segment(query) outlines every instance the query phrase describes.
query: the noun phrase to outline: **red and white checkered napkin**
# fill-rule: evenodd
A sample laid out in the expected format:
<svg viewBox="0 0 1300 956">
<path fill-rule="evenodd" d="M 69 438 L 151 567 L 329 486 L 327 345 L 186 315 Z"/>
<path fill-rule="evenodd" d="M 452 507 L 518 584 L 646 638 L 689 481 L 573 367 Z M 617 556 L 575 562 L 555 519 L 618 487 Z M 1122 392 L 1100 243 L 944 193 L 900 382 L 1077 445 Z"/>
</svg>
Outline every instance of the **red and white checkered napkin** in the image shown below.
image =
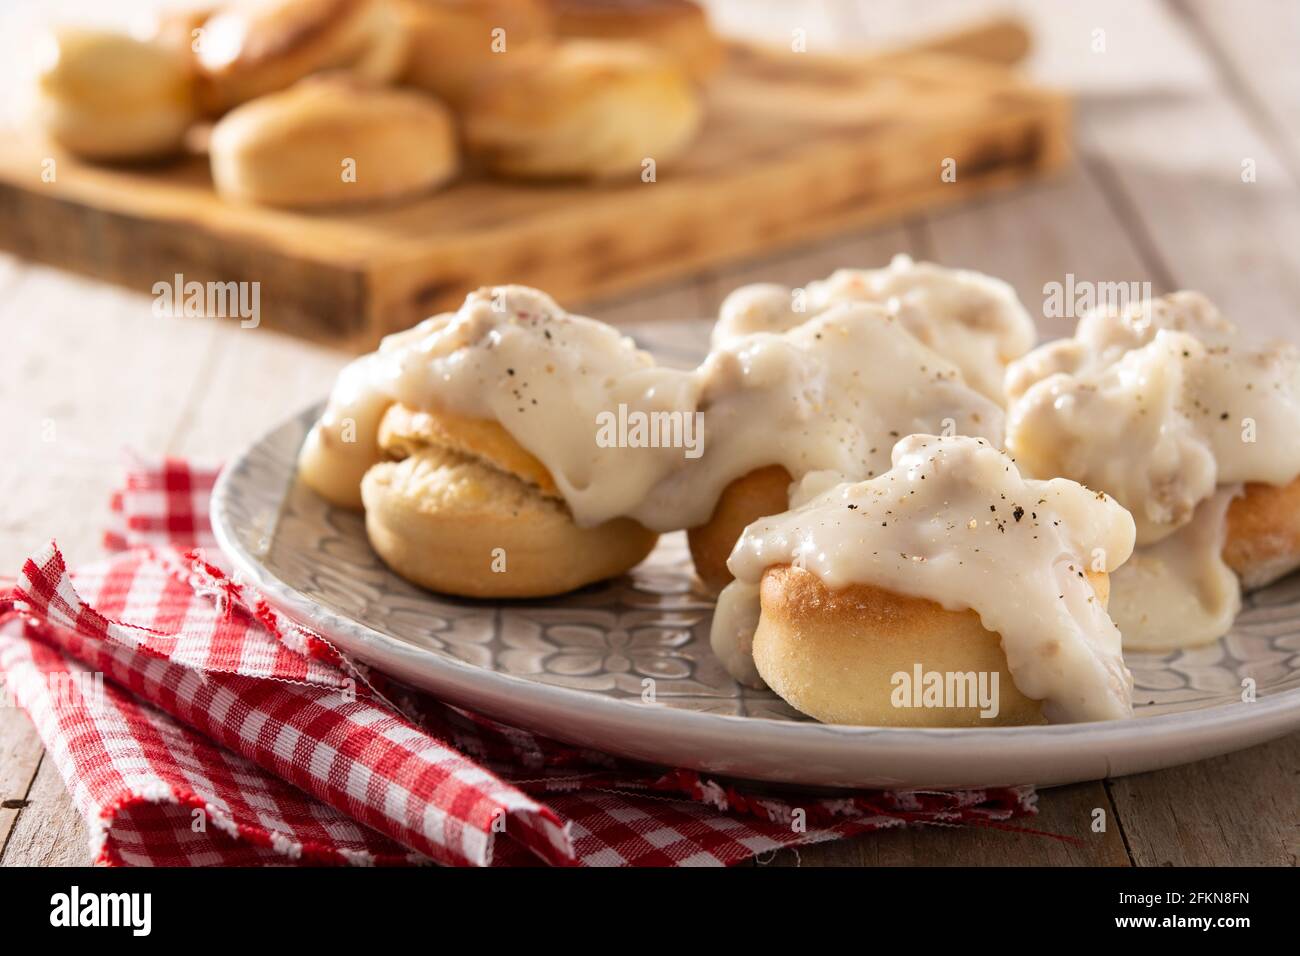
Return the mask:
<svg viewBox="0 0 1300 956">
<path fill-rule="evenodd" d="M 734 789 L 690 771 L 653 768 L 572 747 L 453 708 L 350 663 L 320 637 L 285 619 L 222 570 L 207 524 L 207 499 L 215 474 L 173 460 L 156 466 L 136 464 L 113 506 L 121 524 L 105 537 L 117 556 L 70 574 L 53 543 L 25 563 L 9 598 L 0 605 L 0 670 L 7 694 L 27 710 L 90 826 L 97 861 L 108 864 L 177 865 L 281 863 L 380 863 L 654 865 L 733 863 L 766 851 L 910 823 L 974 824 L 1019 829 L 1003 821 L 1035 812 L 1030 788 L 952 793 L 865 793 L 837 798 L 780 799 Z"/>
</svg>

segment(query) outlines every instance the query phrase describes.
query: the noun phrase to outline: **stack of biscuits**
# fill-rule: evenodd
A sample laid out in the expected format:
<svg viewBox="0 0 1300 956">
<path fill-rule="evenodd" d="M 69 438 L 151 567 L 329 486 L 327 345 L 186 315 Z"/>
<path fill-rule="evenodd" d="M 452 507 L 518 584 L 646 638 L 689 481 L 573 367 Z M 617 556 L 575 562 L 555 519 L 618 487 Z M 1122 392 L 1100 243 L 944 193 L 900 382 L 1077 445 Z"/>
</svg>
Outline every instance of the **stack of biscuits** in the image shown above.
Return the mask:
<svg viewBox="0 0 1300 956">
<path fill-rule="evenodd" d="M 531 180 L 600 180 L 633 176 L 676 159 L 693 138 L 702 118 L 701 86 L 722 61 L 723 47 L 702 9 L 690 0 L 228 0 L 213 7 L 165 15 L 145 37 L 85 28 L 60 28 L 45 38 L 37 88 L 37 118 L 50 138 L 78 156 L 101 162 L 156 162 L 196 148 L 207 149 L 217 193 L 236 201 L 291 207 L 331 206 L 408 197 L 438 188 L 468 166 L 501 176 Z"/>
</svg>

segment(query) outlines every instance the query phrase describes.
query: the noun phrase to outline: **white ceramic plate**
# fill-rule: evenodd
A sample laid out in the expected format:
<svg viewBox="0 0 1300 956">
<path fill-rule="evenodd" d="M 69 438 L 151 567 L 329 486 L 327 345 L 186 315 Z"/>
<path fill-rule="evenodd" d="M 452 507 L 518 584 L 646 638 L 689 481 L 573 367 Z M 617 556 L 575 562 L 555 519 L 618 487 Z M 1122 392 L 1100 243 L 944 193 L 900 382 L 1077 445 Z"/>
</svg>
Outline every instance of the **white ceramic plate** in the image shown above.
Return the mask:
<svg viewBox="0 0 1300 956">
<path fill-rule="evenodd" d="M 295 480 L 294 460 L 301 441 L 320 410 L 317 405 L 273 430 L 228 464 L 212 497 L 212 521 L 218 540 L 236 567 L 275 607 L 362 660 L 451 701 L 510 723 L 623 756 L 769 782 L 828 787 L 949 788 L 1028 783 L 1051 785 L 1152 770 L 1251 746 L 1300 727 L 1300 573 L 1250 596 L 1232 633 L 1212 646 L 1166 655 L 1131 655 L 1137 717 L 1129 721 L 1037 727 L 919 730 L 822 725 L 803 718 L 773 694 L 739 687 L 719 666 L 707 646 L 712 602 L 695 588 L 683 534 L 666 535 L 653 555 L 626 578 L 553 600 L 495 603 L 453 600 L 418 590 L 387 570 L 367 544 L 361 516 L 331 507 Z M 707 325 L 676 323 L 644 331 L 643 344 L 679 364 L 697 353 Z M 1243 702 L 1243 680 L 1255 681 L 1255 701 Z"/>
</svg>

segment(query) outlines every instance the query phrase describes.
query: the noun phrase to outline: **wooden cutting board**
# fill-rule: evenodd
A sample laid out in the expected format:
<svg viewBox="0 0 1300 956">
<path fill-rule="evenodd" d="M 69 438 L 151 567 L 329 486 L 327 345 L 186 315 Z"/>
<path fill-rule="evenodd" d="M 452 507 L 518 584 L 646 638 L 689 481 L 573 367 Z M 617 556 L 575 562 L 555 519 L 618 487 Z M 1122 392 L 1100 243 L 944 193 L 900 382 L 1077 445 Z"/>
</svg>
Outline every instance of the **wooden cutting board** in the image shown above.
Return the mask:
<svg viewBox="0 0 1300 956">
<path fill-rule="evenodd" d="M 1069 108 L 1063 95 L 1033 87 L 1006 67 L 949 52 L 901 53 L 882 57 L 830 58 L 738 46 L 731 48 L 728 64 L 709 87 L 706 124 L 687 155 L 648 183 L 534 185 L 470 176 L 427 198 L 358 210 L 306 213 L 233 205 L 214 195 L 203 156 L 149 169 L 86 165 L 29 135 L 0 144 L 0 245 L 10 251 L 148 292 L 157 282 L 259 282 L 261 324 L 355 348 L 371 347 L 378 337 L 457 304 L 477 285 L 507 282 L 535 285 L 569 306 L 641 285 L 1013 184 L 1062 166 L 1069 153 Z M 41 177 L 49 158 L 56 160 L 53 182 Z M 940 175 L 950 159 L 956 180 Z"/>
</svg>

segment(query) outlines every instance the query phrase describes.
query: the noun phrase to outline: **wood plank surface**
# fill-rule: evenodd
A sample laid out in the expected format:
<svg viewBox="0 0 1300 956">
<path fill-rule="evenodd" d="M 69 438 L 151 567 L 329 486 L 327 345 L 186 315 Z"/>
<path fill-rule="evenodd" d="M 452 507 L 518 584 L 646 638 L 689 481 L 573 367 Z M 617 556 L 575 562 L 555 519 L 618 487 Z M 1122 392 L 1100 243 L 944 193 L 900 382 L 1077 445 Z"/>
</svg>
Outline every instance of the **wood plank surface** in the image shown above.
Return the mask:
<svg viewBox="0 0 1300 956">
<path fill-rule="evenodd" d="M 1251 865 L 1296 866 L 1300 861 L 1300 735 L 1294 734 L 1273 743 L 1154 773 L 1116 779 L 1108 784 L 1115 807 L 1124 825 L 1132 860 L 1138 866 L 1194 866 Z"/>
<path fill-rule="evenodd" d="M 1018 0 L 1008 5 L 1033 24 L 1037 45 L 1030 61 L 1041 81 L 1067 86 L 1078 97 L 1082 163 L 1068 176 L 883 230 L 850 232 L 615 299 L 564 303 L 611 322 L 711 315 L 728 290 L 747 281 L 805 282 L 845 265 L 880 265 L 896 250 L 989 271 L 1010 280 L 1036 318 L 1042 310 L 1042 285 L 1073 272 L 1078 278 L 1151 281 L 1157 291 L 1195 283 L 1223 303 L 1237 321 L 1264 332 L 1294 331 L 1300 261 L 1293 136 L 1297 125 L 1295 65 L 1284 26 L 1295 13 L 1263 0 L 1225 6 L 1214 0 L 1182 0 L 1168 4 L 1105 0 L 1087 5 Z M 0 575 L 53 534 L 76 563 L 99 556 L 98 536 L 122 445 L 215 460 L 225 457 L 270 424 L 321 394 L 346 356 L 257 329 L 211 320 L 155 319 L 148 299 L 0 256 L 0 441 L 21 467 L 0 467 Z M 1022 825 L 1080 840 L 1078 845 L 1041 836 L 986 829 L 899 830 L 776 854 L 759 865 L 1041 865 L 1296 864 L 1300 849 L 1300 734 L 1267 745 L 1171 770 L 1041 792 L 1039 814 Z M 88 861 L 87 833 L 24 714 L 0 709 L 0 864 Z M 991 12 L 985 0 L 934 0 L 924 5 L 886 0 L 794 4 L 783 0 L 719 0 L 720 22 L 775 41 L 804 28 L 812 48 L 830 50 L 909 39 Z M 1041 317 L 1044 337 L 1068 332 L 1069 318 Z M 1240 182 L 1241 159 L 1256 159 L 1257 182 Z M 1106 52 L 1089 47 L 1096 29 L 1106 31 Z M 1093 812 L 1106 812 L 1106 832 L 1092 832 Z M 85 9 L 85 0 L 56 0 L 56 8 Z M 32 16 L 38 4 L 16 0 L 13 9 Z"/>
<path fill-rule="evenodd" d="M 876 866 L 905 866 L 924 861 L 926 865 L 955 866 L 1058 866 L 1063 865 L 1130 866 L 1114 810 L 1101 783 L 1095 782 L 1056 788 L 1040 794 L 1038 815 L 1013 821 L 1009 825 L 1039 832 L 1020 832 L 992 827 L 945 827 L 897 828 L 864 835 L 855 839 L 783 850 L 759 861 L 759 865 Z M 1093 824 L 1097 810 L 1103 811 L 1106 822 L 1105 830 L 1094 833 Z"/>
<path fill-rule="evenodd" d="M 26 714 L 18 707 L 0 707 L 0 861 L 5 859 L 4 849 L 17 818 L 30 803 L 33 779 L 40 764 L 43 747 Z"/>
<path fill-rule="evenodd" d="M 1184 17 L 1208 58 L 1214 62 L 1234 99 L 1284 157 L 1294 179 L 1300 182 L 1300 59 L 1295 52 L 1300 33 L 1300 5 L 1286 0 L 1235 0 L 1230 4 L 1217 0 L 1175 0 L 1173 11 Z"/>
<path fill-rule="evenodd" d="M 63 866 L 86 865 L 94 858 L 89 848 L 89 833 L 86 825 L 77 811 L 52 760 L 47 758 L 42 761 L 28 794 L 28 804 L 19 815 L 5 843 L 3 865 L 22 866 Z"/>
</svg>

